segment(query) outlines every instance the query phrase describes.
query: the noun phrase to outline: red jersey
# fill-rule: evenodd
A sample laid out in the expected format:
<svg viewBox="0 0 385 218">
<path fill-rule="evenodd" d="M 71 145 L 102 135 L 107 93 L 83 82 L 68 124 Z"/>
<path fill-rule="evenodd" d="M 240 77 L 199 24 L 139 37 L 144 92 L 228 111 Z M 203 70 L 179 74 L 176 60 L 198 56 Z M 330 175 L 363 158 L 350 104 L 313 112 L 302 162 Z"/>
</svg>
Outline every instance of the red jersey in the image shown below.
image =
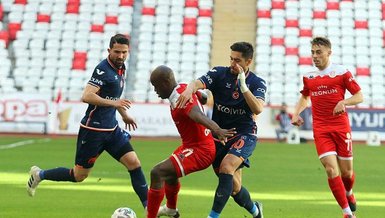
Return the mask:
<svg viewBox="0 0 385 218">
<path fill-rule="evenodd" d="M 331 130 L 343 130 L 350 131 L 350 127 L 347 113 L 346 112 L 340 115 L 333 115 L 333 110 L 339 101 L 344 100 L 346 89 L 353 95 L 360 91 L 361 89 L 354 78 L 350 71 L 340 65 L 330 64 L 327 68 L 322 71 L 316 71 L 306 74 L 303 78 L 303 82 L 304 86 L 301 92 L 304 96 L 310 96 L 312 105 L 313 127 L 314 131 Z"/>
<path fill-rule="evenodd" d="M 185 145 L 194 146 L 201 145 L 209 143 L 213 143 L 213 138 L 210 130 L 198 123 L 192 120 L 188 115 L 191 110 L 194 106 L 198 105 L 203 112 L 203 108 L 198 100 L 195 94 L 192 96 L 193 102 L 187 103 L 185 107 L 180 109 L 175 107 L 176 105 L 176 101 L 180 95 L 186 88 L 188 84 L 179 84 L 173 91 L 169 97 L 171 113 L 172 117 L 180 135 L 182 139 L 182 143 Z"/>
</svg>

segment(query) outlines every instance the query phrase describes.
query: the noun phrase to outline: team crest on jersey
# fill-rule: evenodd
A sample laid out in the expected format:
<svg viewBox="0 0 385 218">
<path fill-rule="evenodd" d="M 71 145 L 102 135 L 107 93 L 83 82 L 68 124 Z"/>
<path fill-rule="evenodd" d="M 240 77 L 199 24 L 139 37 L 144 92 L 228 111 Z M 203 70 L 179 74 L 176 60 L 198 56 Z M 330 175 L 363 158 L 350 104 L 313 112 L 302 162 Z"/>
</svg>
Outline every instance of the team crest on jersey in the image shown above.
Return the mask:
<svg viewBox="0 0 385 218">
<path fill-rule="evenodd" d="M 239 97 L 239 92 L 238 91 L 234 91 L 232 94 L 233 99 L 238 99 Z"/>
<path fill-rule="evenodd" d="M 336 72 L 335 71 L 331 71 L 329 74 L 329 77 L 334 78 L 336 76 Z"/>
</svg>

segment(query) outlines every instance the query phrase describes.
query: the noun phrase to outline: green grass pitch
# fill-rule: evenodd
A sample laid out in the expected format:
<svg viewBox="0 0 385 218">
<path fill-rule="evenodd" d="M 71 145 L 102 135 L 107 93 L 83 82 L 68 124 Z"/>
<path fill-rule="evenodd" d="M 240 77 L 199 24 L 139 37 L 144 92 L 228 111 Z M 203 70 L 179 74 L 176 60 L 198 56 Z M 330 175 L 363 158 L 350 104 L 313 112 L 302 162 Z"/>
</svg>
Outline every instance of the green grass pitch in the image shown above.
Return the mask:
<svg viewBox="0 0 385 218">
<path fill-rule="evenodd" d="M 131 207 L 137 214 L 139 218 L 144 218 L 144 211 L 132 189 L 129 176 L 124 167 L 110 157 L 107 153 L 103 153 L 98 159 L 90 176 L 82 183 L 75 184 L 67 182 L 62 183 L 45 181 L 40 184 L 34 198 L 29 197 L 26 192 L 26 183 L 29 177 L 28 172 L 31 165 L 37 165 L 44 169 L 61 166 L 72 167 L 74 163 L 75 138 L 51 138 L 1 136 L 0 141 L 0 218 L 18 218 L 22 217 L 43 218 L 73 218 L 83 217 L 104 218 L 109 217 L 116 208 L 124 206 Z M 325 173 L 316 155 L 314 144 L 293 145 L 263 142 L 258 144 L 251 159 L 252 167 L 243 171 L 243 183 L 251 193 L 252 198 L 263 202 L 265 218 L 325 218 L 343 217 L 341 212 L 328 187 Z M 356 144 L 354 148 L 355 158 L 356 183 L 354 188 L 358 204 L 357 217 L 372 218 L 385 217 L 385 147 L 370 147 Z M 204 171 L 189 175 L 181 180 L 182 185 L 179 198 L 178 207 L 183 218 L 206 218 L 211 208 L 214 193 L 217 183 L 217 179 L 210 167 Z M 138 139 L 134 137 L 132 143 L 139 156 L 148 182 L 150 170 L 155 164 L 169 156 L 175 147 L 179 145 L 179 140 Z M 245 210 L 241 208 L 230 198 L 222 214 L 222 218 L 238 218 L 251 217 Z"/>
</svg>

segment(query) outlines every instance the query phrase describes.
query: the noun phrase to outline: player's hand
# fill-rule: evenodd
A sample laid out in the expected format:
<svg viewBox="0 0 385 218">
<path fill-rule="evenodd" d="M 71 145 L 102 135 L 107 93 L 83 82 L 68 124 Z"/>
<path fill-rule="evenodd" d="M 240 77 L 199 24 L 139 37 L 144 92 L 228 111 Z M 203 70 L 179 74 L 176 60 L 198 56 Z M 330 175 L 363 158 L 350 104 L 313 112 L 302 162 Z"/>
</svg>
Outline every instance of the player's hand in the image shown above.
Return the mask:
<svg viewBox="0 0 385 218">
<path fill-rule="evenodd" d="M 339 115 L 345 112 L 346 111 L 345 104 L 344 105 L 343 101 L 339 101 L 333 110 L 333 115 Z"/>
<path fill-rule="evenodd" d="M 229 129 L 223 129 L 219 128 L 221 129 L 216 130 L 214 133 L 218 139 L 221 143 L 221 144 L 225 145 L 226 141 L 227 143 L 227 138 L 230 137 L 234 136 L 237 132 L 236 133 L 235 128 Z"/>
<path fill-rule="evenodd" d="M 129 100 L 125 99 L 119 99 L 115 101 L 115 108 L 120 109 L 129 109 L 131 106 L 131 102 Z"/>
<path fill-rule="evenodd" d="M 188 88 L 186 88 L 180 95 L 176 101 L 176 108 L 184 108 L 188 101 L 193 102 L 192 96 L 193 90 L 192 90 Z"/>
<path fill-rule="evenodd" d="M 291 124 L 295 125 L 296 126 L 301 126 L 304 122 L 304 120 L 298 115 L 293 115 L 292 119 L 291 120 Z"/>
<path fill-rule="evenodd" d="M 129 129 L 130 132 L 131 130 L 134 131 L 137 129 L 137 123 L 136 123 L 134 118 L 130 116 L 126 115 L 128 116 L 123 117 L 123 121 L 125 122 L 125 129 Z"/>
<path fill-rule="evenodd" d="M 242 93 L 244 93 L 248 91 L 249 90 L 247 85 L 246 84 L 246 80 L 245 82 L 246 78 L 245 73 L 242 67 L 238 64 L 237 65 L 238 70 L 238 74 L 237 78 L 240 85 L 240 89 Z"/>
</svg>

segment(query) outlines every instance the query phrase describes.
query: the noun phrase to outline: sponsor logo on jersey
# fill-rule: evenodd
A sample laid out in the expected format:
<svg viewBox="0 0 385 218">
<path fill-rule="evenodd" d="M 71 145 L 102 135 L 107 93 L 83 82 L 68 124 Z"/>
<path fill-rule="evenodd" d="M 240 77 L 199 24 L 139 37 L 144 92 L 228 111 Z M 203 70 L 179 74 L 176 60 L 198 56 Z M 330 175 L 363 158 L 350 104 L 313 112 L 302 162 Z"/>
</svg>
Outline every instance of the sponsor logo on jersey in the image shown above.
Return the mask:
<svg viewBox="0 0 385 218">
<path fill-rule="evenodd" d="M 260 83 L 262 83 L 265 87 L 266 85 L 265 81 L 261 80 Z"/>
<path fill-rule="evenodd" d="M 101 75 L 105 73 L 105 72 L 98 69 L 96 69 L 96 73 L 99 75 Z"/>
<path fill-rule="evenodd" d="M 235 108 L 229 107 L 219 104 L 215 104 L 216 109 L 221 112 L 232 115 L 242 115 L 246 114 L 246 111 L 245 110 L 241 108 L 237 109 Z"/>
<path fill-rule="evenodd" d="M 90 82 L 95 83 L 93 84 L 97 84 L 101 86 L 103 85 L 103 81 L 93 77 L 91 77 Z"/>
<path fill-rule="evenodd" d="M 106 96 L 105 99 L 117 101 L 119 98 L 118 97 L 114 97 Z"/>
<path fill-rule="evenodd" d="M 323 90 L 312 92 L 311 91 L 311 96 L 320 96 L 332 94 L 338 93 L 337 89 L 330 89 L 328 90 Z"/>
</svg>

